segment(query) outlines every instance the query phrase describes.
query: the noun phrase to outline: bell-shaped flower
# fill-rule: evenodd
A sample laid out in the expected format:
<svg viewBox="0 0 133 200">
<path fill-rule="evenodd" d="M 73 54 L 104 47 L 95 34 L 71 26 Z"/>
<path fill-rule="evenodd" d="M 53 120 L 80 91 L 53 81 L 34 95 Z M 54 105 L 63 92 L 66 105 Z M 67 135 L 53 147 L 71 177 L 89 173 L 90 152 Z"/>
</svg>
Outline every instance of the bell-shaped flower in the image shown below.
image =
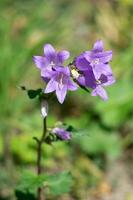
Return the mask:
<svg viewBox="0 0 133 200">
<path fill-rule="evenodd" d="M 62 140 L 70 140 L 71 139 L 71 135 L 70 132 L 67 131 L 63 128 L 57 127 L 53 129 L 52 132 L 54 134 L 59 138 Z"/>
<path fill-rule="evenodd" d="M 104 87 L 111 85 L 115 82 L 115 79 L 113 75 L 111 74 L 107 75 L 101 74 L 102 75 L 98 78 L 100 79 L 96 79 L 92 70 L 88 70 L 87 72 L 87 70 L 82 73 L 82 75 L 76 80 L 80 83 L 79 84 L 92 89 L 91 95 L 94 96 L 100 96 L 103 100 L 107 100 L 108 98 L 107 92 L 105 91 Z"/>
<path fill-rule="evenodd" d="M 50 93 L 54 91 L 56 92 L 56 95 L 58 100 L 61 104 L 63 103 L 67 93 L 67 90 L 71 90 L 72 91 L 77 90 L 77 84 L 72 81 L 70 75 L 70 71 L 68 67 L 59 67 L 55 68 L 55 70 L 51 72 L 50 77 L 51 77 L 48 83 L 44 92 L 46 93 Z"/>
<path fill-rule="evenodd" d="M 43 78 L 48 78 L 50 77 L 50 73 L 54 67 L 59 66 L 61 66 L 65 60 L 67 60 L 69 58 L 70 54 L 69 52 L 65 50 L 57 52 L 55 51 L 54 47 L 50 44 L 46 44 L 44 47 L 44 55 L 40 56 L 33 56 L 33 60 L 37 68 L 39 68 L 41 71 L 41 76 L 43 76 Z"/>
<path fill-rule="evenodd" d="M 91 68 L 92 68 L 95 78 L 98 79 L 100 78 L 101 74 L 103 74 L 107 75 L 112 74 L 112 70 L 108 63 L 111 61 L 112 57 L 112 51 L 104 51 L 103 44 L 104 43 L 100 40 L 99 40 L 95 42 L 92 50 L 90 51 L 86 51 L 78 56 L 75 60 L 75 64 L 77 68 L 81 71 L 85 71 L 90 69 Z"/>
</svg>

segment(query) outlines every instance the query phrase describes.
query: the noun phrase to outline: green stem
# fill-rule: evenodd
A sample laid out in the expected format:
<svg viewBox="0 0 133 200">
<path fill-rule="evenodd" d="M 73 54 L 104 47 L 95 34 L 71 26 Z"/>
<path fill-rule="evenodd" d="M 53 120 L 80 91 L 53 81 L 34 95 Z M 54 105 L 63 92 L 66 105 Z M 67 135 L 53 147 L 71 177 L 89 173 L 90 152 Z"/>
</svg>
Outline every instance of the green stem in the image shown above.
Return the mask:
<svg viewBox="0 0 133 200">
<path fill-rule="evenodd" d="M 45 140 L 47 129 L 46 118 L 47 117 L 43 118 L 43 132 L 42 136 L 40 140 L 39 139 L 35 140 L 37 141 L 37 146 L 38 144 L 37 149 L 37 174 L 40 175 L 42 171 L 41 164 L 42 150 L 42 145 Z M 41 187 L 39 187 L 37 193 L 37 199 L 39 200 L 43 200 L 44 199 L 42 195 L 42 191 Z"/>
</svg>

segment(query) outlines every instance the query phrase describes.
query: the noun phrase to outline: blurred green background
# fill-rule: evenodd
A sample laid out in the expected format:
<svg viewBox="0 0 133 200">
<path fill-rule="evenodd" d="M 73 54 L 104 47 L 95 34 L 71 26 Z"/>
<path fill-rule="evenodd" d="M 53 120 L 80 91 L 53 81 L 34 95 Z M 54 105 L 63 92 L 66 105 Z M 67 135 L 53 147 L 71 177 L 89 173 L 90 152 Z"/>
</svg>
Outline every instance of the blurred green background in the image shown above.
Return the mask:
<svg viewBox="0 0 133 200">
<path fill-rule="evenodd" d="M 13 190 L 18 182 L 22 169 L 29 169 L 34 171 L 36 160 L 36 147 L 35 142 L 31 137 L 40 135 L 42 126 L 39 104 L 34 100 L 29 100 L 25 93 L 19 89 L 19 86 L 24 85 L 28 88 L 35 88 L 44 87 L 44 83 L 40 79 L 40 75 L 32 60 L 32 55 L 41 55 L 43 51 L 43 45 L 50 42 L 57 49 L 68 49 L 71 53 L 70 61 L 81 52 L 91 48 L 95 40 L 102 39 L 105 45 L 105 49 L 113 49 L 113 60 L 111 64 L 117 81 L 115 84 L 107 89 L 110 97 L 108 102 L 104 102 L 97 97 L 95 98 L 81 90 L 72 93 L 70 92 L 62 107 L 57 101 L 55 97 L 50 103 L 50 115 L 48 121 L 49 126 L 53 126 L 56 121 L 63 121 L 79 129 L 79 134 L 75 135 L 70 143 L 63 143 L 59 142 L 50 147 L 48 145 L 44 146 L 43 159 L 43 164 L 45 172 L 58 172 L 62 170 L 70 170 L 73 176 L 73 185 L 70 193 L 56 198 L 59 200 L 87 200 L 91 199 L 114 200 L 133 200 L 132 186 L 133 182 L 133 120 L 133 68 L 133 0 L 71 0 L 44 0 L 40 1 L 36 0 L 1 0 L 0 3 L 0 95 L 0 200 L 5 199 L 15 199 Z"/>
</svg>

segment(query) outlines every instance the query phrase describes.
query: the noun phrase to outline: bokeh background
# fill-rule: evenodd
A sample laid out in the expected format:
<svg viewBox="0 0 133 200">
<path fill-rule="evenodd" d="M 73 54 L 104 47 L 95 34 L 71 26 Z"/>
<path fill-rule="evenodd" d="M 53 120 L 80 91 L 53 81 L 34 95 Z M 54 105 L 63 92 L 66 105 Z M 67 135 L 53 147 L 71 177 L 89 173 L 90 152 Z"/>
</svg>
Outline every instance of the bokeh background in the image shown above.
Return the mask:
<svg viewBox="0 0 133 200">
<path fill-rule="evenodd" d="M 70 60 L 84 50 L 91 49 L 93 44 L 96 39 L 103 39 L 106 50 L 113 49 L 113 59 L 111 63 L 117 83 L 107 89 L 110 97 L 109 102 L 104 102 L 97 97 L 93 97 L 81 90 L 69 94 L 64 104 L 60 106 L 55 97 L 50 103 L 50 115 L 48 121 L 49 126 L 53 126 L 56 121 L 63 121 L 79 129 L 79 133 L 70 143 L 63 143 L 59 142 L 50 147 L 48 145 L 44 146 L 43 161 L 44 170 L 48 172 L 57 172 L 65 170 L 70 170 L 74 180 L 71 192 L 62 196 L 53 198 L 60 200 L 91 200 L 95 199 L 108 200 L 133 200 L 133 193 L 132 189 L 133 185 L 133 42 L 133 0 L 89 0 L 44 0 L 40 1 L 36 0 L 1 0 L 0 3 L 0 95 L 0 199 L 15 199 L 14 194 L 14 189 L 19 180 L 20 174 L 22 169 L 28 169 L 33 170 L 36 162 L 36 147 L 35 142 L 31 137 L 41 135 L 42 121 L 40 114 L 39 103 L 35 100 L 29 100 L 24 91 L 20 90 L 19 86 L 25 85 L 28 88 L 32 88 L 36 89 L 45 86 L 40 77 L 39 71 L 34 65 L 32 61 L 32 55 L 41 55 L 43 51 L 43 45 L 46 43 L 51 43 L 58 49 L 65 49 L 70 50 L 72 56 Z"/>
</svg>

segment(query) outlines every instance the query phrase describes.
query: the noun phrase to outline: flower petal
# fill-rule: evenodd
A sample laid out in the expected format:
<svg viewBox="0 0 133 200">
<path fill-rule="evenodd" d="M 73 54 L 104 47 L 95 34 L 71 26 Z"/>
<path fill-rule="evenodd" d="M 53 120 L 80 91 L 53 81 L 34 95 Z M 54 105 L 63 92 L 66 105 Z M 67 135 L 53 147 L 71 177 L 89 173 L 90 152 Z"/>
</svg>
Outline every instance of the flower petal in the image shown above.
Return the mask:
<svg viewBox="0 0 133 200">
<path fill-rule="evenodd" d="M 102 40 L 98 40 L 94 43 L 93 50 L 93 51 L 98 52 L 102 52 L 103 50 L 103 41 Z"/>
<path fill-rule="evenodd" d="M 54 75 L 54 70 L 53 72 L 51 67 L 47 67 L 41 70 L 41 76 L 45 78 L 51 78 L 52 77 L 53 79 Z"/>
<path fill-rule="evenodd" d="M 45 77 L 41 76 L 42 80 L 47 83 L 48 83 L 50 79 L 47 77 Z"/>
<path fill-rule="evenodd" d="M 105 76 L 112 74 L 112 70 L 110 66 L 111 65 L 101 63 L 99 64 L 97 64 L 92 67 L 93 72 L 96 79 L 99 79 L 101 75 L 102 74 L 107 75 Z"/>
<path fill-rule="evenodd" d="M 112 75 L 108 75 L 107 78 L 107 82 L 103 83 L 102 86 L 108 86 L 114 84 L 116 80 L 115 79 L 113 75 L 111 74 Z"/>
<path fill-rule="evenodd" d="M 74 91 L 78 89 L 78 88 L 77 84 L 72 81 L 73 80 L 68 80 L 67 86 L 68 90 Z"/>
<path fill-rule="evenodd" d="M 69 67 L 64 67 L 63 70 L 64 74 L 65 74 L 70 77 L 70 71 Z"/>
<path fill-rule="evenodd" d="M 49 61 L 49 62 L 53 61 L 54 63 L 56 56 L 56 52 L 52 45 L 50 44 L 46 44 L 44 47 L 44 52 L 45 56 Z"/>
<path fill-rule="evenodd" d="M 96 86 L 96 79 L 95 78 L 92 70 L 87 70 L 89 71 L 84 71 L 83 74 L 85 78 L 85 86 L 91 88 L 95 88 Z"/>
<path fill-rule="evenodd" d="M 75 61 L 75 64 L 78 69 L 82 71 L 89 70 L 87 69 L 91 68 L 90 64 L 87 59 L 86 59 L 84 54 L 83 54 L 79 56 L 78 56 Z"/>
<path fill-rule="evenodd" d="M 98 86 L 92 91 L 91 95 L 93 96 L 97 96 L 97 95 L 101 97 L 103 100 L 107 100 L 108 98 L 108 96 L 106 92 L 103 87 L 99 86 Z"/>
<path fill-rule="evenodd" d="M 79 76 L 77 80 L 80 85 L 82 86 L 86 86 L 85 81 L 85 77 L 81 75 L 82 76 Z"/>
<path fill-rule="evenodd" d="M 33 60 L 35 64 L 37 67 L 37 68 L 42 69 L 46 66 L 46 61 L 45 57 L 41 56 L 33 56 Z"/>
<path fill-rule="evenodd" d="M 63 103 L 67 93 L 67 88 L 68 87 L 64 86 L 61 88 L 57 87 L 56 90 L 56 94 L 58 101 L 62 104 Z"/>
<path fill-rule="evenodd" d="M 106 75 L 102 74 L 101 75 L 99 79 L 100 83 L 100 85 L 102 85 L 108 81 L 108 79 Z"/>
<path fill-rule="evenodd" d="M 111 50 L 109 51 L 105 51 L 101 52 L 91 51 L 93 52 L 89 51 L 86 51 L 84 55 L 84 57 L 85 57 L 87 61 L 91 63 L 91 65 L 94 65 L 96 60 L 96 63 L 98 61 L 100 63 L 104 63 L 105 64 L 112 60 L 112 51 Z"/>
<path fill-rule="evenodd" d="M 56 127 L 52 130 L 52 133 L 56 134 L 60 139 L 65 140 L 70 140 L 71 139 L 71 135 L 70 132 L 69 132 L 62 128 Z"/>
<path fill-rule="evenodd" d="M 63 62 L 69 58 L 70 54 L 68 51 L 64 50 L 62 51 L 61 51 L 57 53 L 57 57 L 56 64 L 63 64 Z"/>
<path fill-rule="evenodd" d="M 111 50 L 109 51 L 104 51 L 103 53 L 99 53 L 97 54 L 97 58 L 99 58 L 100 62 L 105 63 L 107 63 L 111 61 L 112 59 L 112 51 Z"/>
<path fill-rule="evenodd" d="M 45 89 L 45 93 L 49 93 L 53 92 L 56 88 L 56 83 L 52 78 L 48 83 Z"/>
</svg>

